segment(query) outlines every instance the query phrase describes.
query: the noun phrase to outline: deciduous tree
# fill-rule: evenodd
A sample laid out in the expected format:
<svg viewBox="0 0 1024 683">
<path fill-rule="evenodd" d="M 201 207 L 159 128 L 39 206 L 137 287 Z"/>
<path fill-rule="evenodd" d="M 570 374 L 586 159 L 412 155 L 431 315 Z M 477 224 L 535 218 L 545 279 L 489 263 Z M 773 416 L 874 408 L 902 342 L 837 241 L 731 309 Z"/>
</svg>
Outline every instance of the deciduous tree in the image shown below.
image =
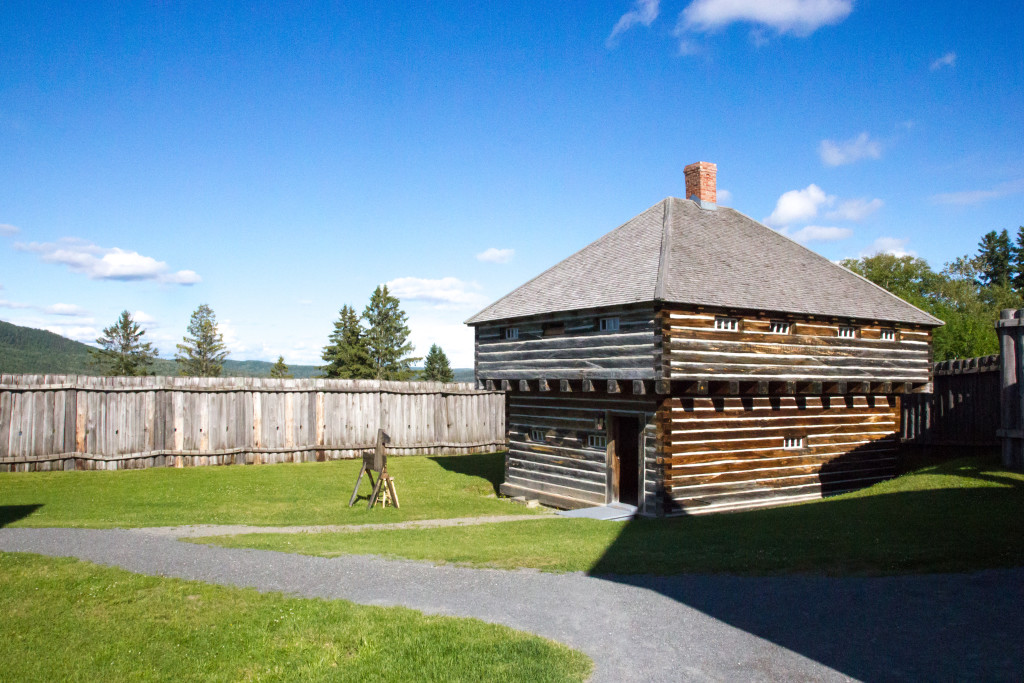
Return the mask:
<svg viewBox="0 0 1024 683">
<path fill-rule="evenodd" d="M 228 355 L 223 339 L 223 335 L 219 332 L 214 312 L 208 305 L 202 304 L 192 314 L 183 343 L 176 344 L 178 351 L 175 356 L 180 376 L 217 377 L 221 376 L 224 361 Z"/>
<path fill-rule="evenodd" d="M 90 350 L 92 364 L 99 368 L 105 375 L 118 376 L 136 376 L 148 374 L 148 369 L 159 352 L 150 343 L 141 341 L 146 332 L 132 318 L 128 310 L 123 310 L 115 324 L 103 330 L 103 335 L 95 341 L 101 348 Z"/>
</svg>

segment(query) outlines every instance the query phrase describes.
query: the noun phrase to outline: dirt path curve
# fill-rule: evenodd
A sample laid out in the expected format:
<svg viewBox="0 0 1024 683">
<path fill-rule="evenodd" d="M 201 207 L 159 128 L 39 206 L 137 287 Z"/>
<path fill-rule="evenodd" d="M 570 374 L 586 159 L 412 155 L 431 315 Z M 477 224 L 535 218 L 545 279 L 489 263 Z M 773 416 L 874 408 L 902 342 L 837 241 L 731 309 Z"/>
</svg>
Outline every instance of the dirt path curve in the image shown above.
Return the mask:
<svg viewBox="0 0 1024 683">
<path fill-rule="evenodd" d="M 148 527 L 125 529 L 134 533 L 161 536 L 172 538 L 191 538 L 229 535 L 263 533 L 278 533 L 287 534 L 332 532 L 349 533 L 378 530 L 417 529 L 475 525 L 479 524 L 527 521 L 542 519 L 563 519 L 555 515 L 542 513 L 535 515 L 498 515 L 454 518 L 415 520 L 402 522 L 371 524 L 284 526 L 216 525 L 190 525 L 159 527 Z"/>
<path fill-rule="evenodd" d="M 594 577 L 578 574 L 556 575 L 530 571 L 484 570 L 357 556 L 328 559 L 273 552 L 203 546 L 134 531 L 0 528 L 0 550 L 75 557 L 136 572 L 315 597 L 340 598 L 371 605 L 405 605 L 427 613 L 474 617 L 543 635 L 584 651 L 595 661 L 595 681 L 921 679 L 1019 680 L 1024 669 L 1024 569 L 989 571 L 966 575 L 866 578 L 685 576 L 673 577 Z"/>
</svg>

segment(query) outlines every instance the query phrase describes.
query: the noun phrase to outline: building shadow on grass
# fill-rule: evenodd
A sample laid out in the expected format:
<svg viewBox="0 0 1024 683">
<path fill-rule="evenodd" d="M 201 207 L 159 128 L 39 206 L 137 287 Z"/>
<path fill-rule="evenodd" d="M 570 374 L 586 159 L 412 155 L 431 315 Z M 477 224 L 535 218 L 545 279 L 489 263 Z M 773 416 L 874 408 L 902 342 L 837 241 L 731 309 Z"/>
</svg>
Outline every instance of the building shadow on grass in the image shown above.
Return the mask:
<svg viewBox="0 0 1024 683">
<path fill-rule="evenodd" d="M 737 513 L 630 522 L 589 572 L 606 579 L 651 590 L 742 630 L 859 680 L 952 680 L 956 679 L 1019 680 L 1024 668 L 1024 488 L 1020 481 L 989 471 L 984 464 L 949 464 L 938 469 L 1000 485 L 983 488 L 908 491 Z M 1011 568 L 961 574 L 910 574 L 924 563 L 933 571 L 961 571 L 978 566 L 1006 566 Z M 639 575 L 639 570 L 657 574 L 687 573 L 674 576 Z"/>
<path fill-rule="evenodd" d="M 42 504 L 31 504 L 29 505 L 0 505 L 0 529 L 29 516 L 42 507 Z"/>
<path fill-rule="evenodd" d="M 439 456 L 430 456 L 430 459 L 436 462 L 445 470 L 464 475 L 482 478 L 488 481 L 491 485 L 495 494 L 499 494 L 499 488 L 504 480 L 505 472 L 505 452 L 484 453 L 465 455 Z"/>
</svg>

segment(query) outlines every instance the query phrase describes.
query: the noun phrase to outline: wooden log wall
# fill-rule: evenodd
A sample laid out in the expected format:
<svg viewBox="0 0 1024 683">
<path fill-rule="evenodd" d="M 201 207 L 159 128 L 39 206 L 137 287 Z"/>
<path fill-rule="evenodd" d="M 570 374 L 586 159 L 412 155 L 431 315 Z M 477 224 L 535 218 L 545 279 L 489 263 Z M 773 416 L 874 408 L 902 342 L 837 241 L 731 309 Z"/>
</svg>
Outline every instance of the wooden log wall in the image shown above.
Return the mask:
<svg viewBox="0 0 1024 683">
<path fill-rule="evenodd" d="M 901 438 L 903 442 L 916 445 L 987 447 L 1000 445 L 997 435 L 1000 425 L 1000 372 L 999 355 L 978 358 L 944 361 L 934 365 L 934 391 L 930 394 L 909 394 L 901 397 Z"/>
<path fill-rule="evenodd" d="M 820 498 L 823 494 L 855 489 L 895 475 L 899 427 L 898 396 L 787 397 L 712 398 L 678 397 L 664 400 L 657 414 L 658 430 L 664 437 L 656 460 L 663 470 L 666 514 L 696 514 L 766 506 Z M 802 439 L 798 447 L 785 448 L 786 439 Z"/>
<path fill-rule="evenodd" d="M 857 321 L 752 312 L 672 308 L 659 312 L 661 377 L 673 380 L 734 380 L 868 382 L 916 383 L 916 389 L 926 390 L 931 368 L 931 333 L 928 328 L 869 321 Z M 715 329 L 716 317 L 735 318 L 736 330 Z M 789 331 L 785 333 L 772 332 L 772 320 L 789 323 Z M 839 337 L 841 327 L 854 327 L 854 338 Z M 883 329 L 895 329 L 895 340 L 881 339 Z"/>
<path fill-rule="evenodd" d="M 68 375 L 0 375 L 0 471 L 107 469 L 312 461 L 354 457 L 374 446 L 377 429 L 382 427 L 392 438 L 389 454 L 496 452 L 505 448 L 504 394 L 474 389 L 470 384 L 352 380 L 243 378 L 95 377 Z"/>
<path fill-rule="evenodd" d="M 507 399 L 509 433 L 505 480 L 501 491 L 508 495 L 524 495 L 558 507 L 571 508 L 605 504 L 610 496 L 610 482 L 606 448 L 588 446 L 588 435 L 608 437 L 611 410 L 618 415 L 631 415 L 642 419 L 645 426 L 642 432 L 643 451 L 639 454 L 646 466 L 639 485 L 650 492 L 643 502 L 653 506 L 655 488 L 654 469 L 657 457 L 654 415 L 657 404 L 649 395 L 609 394 L 605 391 L 581 392 L 578 386 L 571 392 L 531 393 L 510 393 Z M 540 439 L 533 438 L 532 430 L 540 430 Z"/>
<path fill-rule="evenodd" d="M 1002 446 L 1002 462 L 1005 467 L 1019 471 L 1024 471 L 1024 309 L 1003 309 L 996 325 L 1000 341 L 1000 369 L 999 374 L 1000 428 L 996 431 Z"/>
<path fill-rule="evenodd" d="M 626 379 L 649 380 L 655 377 L 655 325 L 653 307 L 639 308 L 633 307 L 560 314 L 476 327 L 476 376 L 479 381 L 493 380 L 586 379 Z M 618 318 L 619 330 L 601 331 L 600 320 L 607 317 Z M 517 329 L 517 340 L 506 339 L 506 328 Z"/>
</svg>

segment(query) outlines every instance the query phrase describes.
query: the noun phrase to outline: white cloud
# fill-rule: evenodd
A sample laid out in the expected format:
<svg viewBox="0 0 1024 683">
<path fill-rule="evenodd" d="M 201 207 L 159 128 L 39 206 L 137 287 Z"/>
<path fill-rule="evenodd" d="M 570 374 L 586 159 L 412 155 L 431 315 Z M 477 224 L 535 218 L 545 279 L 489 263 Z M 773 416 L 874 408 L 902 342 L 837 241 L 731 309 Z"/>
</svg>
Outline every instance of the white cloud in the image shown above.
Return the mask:
<svg viewBox="0 0 1024 683">
<path fill-rule="evenodd" d="M 144 324 L 153 324 L 157 321 L 154 317 L 140 310 L 136 310 L 132 315 L 133 320 L 137 323 Z"/>
<path fill-rule="evenodd" d="M 830 140 L 822 140 L 819 146 L 819 153 L 823 163 L 829 166 L 837 166 L 849 164 L 864 159 L 879 159 L 881 155 L 881 144 L 876 140 L 872 140 L 866 131 L 856 137 L 849 140 L 838 142 Z"/>
<path fill-rule="evenodd" d="M 468 283 L 453 277 L 446 277 L 438 279 L 427 279 L 411 277 L 405 277 L 392 280 L 385 283 L 391 294 L 402 300 L 422 301 L 440 307 L 451 308 L 455 307 L 462 308 L 483 305 L 487 301 L 479 292 L 480 286 L 475 283 Z"/>
<path fill-rule="evenodd" d="M 73 304 L 57 303 L 46 307 L 43 310 L 48 313 L 56 315 L 81 317 L 87 315 L 87 312 L 79 306 Z"/>
<path fill-rule="evenodd" d="M 96 339 L 100 337 L 101 331 L 95 327 L 89 325 L 53 323 L 55 324 L 46 324 L 43 329 L 62 336 L 84 343 L 96 346 Z"/>
<path fill-rule="evenodd" d="M 956 53 L 951 51 L 946 53 L 941 57 L 933 61 L 930 66 L 930 70 L 934 71 L 946 67 L 955 67 L 957 59 Z"/>
<path fill-rule="evenodd" d="M 974 204 L 1024 192 L 1024 178 L 1016 180 L 1005 182 L 988 189 L 961 191 L 932 195 L 932 201 L 941 204 L 967 205 Z"/>
<path fill-rule="evenodd" d="M 885 253 L 900 257 L 909 255 L 914 256 L 915 252 L 905 249 L 910 239 L 906 238 L 878 237 L 869 248 L 861 252 L 861 256 L 868 256 Z"/>
<path fill-rule="evenodd" d="M 515 253 L 514 249 L 500 249 L 492 247 L 476 255 L 477 260 L 485 262 L 500 264 L 509 262 L 513 258 Z"/>
<path fill-rule="evenodd" d="M 21 231 L 19 228 L 13 225 L 7 224 L 0 224 L 0 235 L 7 236 L 13 235 Z"/>
<path fill-rule="evenodd" d="M 474 338 L 473 329 L 461 323 L 410 315 L 410 341 L 415 345 L 415 356 L 425 356 L 433 343 L 439 345 L 448 357 L 452 367 L 473 367 L 474 347 Z"/>
<path fill-rule="evenodd" d="M 9 301 L 4 299 L 0 299 L 0 308 L 19 309 L 29 309 L 34 308 L 32 305 L 23 303 Z"/>
<path fill-rule="evenodd" d="M 65 238 L 55 243 L 16 243 L 14 248 L 39 254 L 44 262 L 64 265 L 74 272 L 85 274 L 91 279 L 128 281 L 151 280 L 173 284 L 189 285 L 201 281 L 199 275 L 189 269 L 171 273 L 168 264 L 138 253 L 118 248 L 103 248 L 84 240 Z"/>
<path fill-rule="evenodd" d="M 808 225 L 796 231 L 792 232 L 785 230 L 779 231 L 788 236 L 792 239 L 803 244 L 815 241 L 837 241 L 849 238 L 852 234 L 852 230 L 847 228 L 824 226 Z"/>
<path fill-rule="evenodd" d="M 818 185 L 812 184 L 802 190 L 791 190 L 781 195 L 772 214 L 763 220 L 766 224 L 779 226 L 811 219 L 817 216 L 820 207 L 833 205 L 835 196 L 827 195 Z"/>
<path fill-rule="evenodd" d="M 732 193 L 728 189 L 719 188 L 716 192 L 717 202 L 719 204 L 731 201 L 733 197 Z"/>
<path fill-rule="evenodd" d="M 790 33 L 801 36 L 809 35 L 822 26 L 840 23 L 851 13 L 853 4 L 852 0 L 694 0 L 680 13 L 677 34 L 687 31 L 712 31 L 737 22 L 751 23 L 756 26 L 773 30 L 779 34 Z"/>
<path fill-rule="evenodd" d="M 658 16 L 660 0 L 636 0 L 632 9 L 620 17 L 606 41 L 606 47 L 613 48 L 618 42 L 618 37 L 623 33 L 638 24 L 649 27 Z"/>
<path fill-rule="evenodd" d="M 826 213 L 826 217 L 832 219 L 859 222 L 882 207 L 885 203 L 880 199 L 876 198 L 870 200 L 866 198 L 859 198 L 841 202 L 835 210 Z"/>
</svg>

